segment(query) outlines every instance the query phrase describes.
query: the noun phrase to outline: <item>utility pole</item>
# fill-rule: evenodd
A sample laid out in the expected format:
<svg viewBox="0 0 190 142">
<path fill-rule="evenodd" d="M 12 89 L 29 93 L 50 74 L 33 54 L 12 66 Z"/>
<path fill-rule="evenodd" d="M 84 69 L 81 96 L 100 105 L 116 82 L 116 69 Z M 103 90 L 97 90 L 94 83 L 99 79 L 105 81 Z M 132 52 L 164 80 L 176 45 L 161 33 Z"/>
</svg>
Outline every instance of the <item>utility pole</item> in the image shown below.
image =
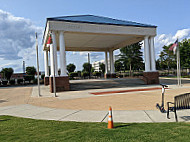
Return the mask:
<svg viewBox="0 0 190 142">
<path fill-rule="evenodd" d="M 23 61 L 23 74 L 25 74 L 25 61 Z"/>
</svg>

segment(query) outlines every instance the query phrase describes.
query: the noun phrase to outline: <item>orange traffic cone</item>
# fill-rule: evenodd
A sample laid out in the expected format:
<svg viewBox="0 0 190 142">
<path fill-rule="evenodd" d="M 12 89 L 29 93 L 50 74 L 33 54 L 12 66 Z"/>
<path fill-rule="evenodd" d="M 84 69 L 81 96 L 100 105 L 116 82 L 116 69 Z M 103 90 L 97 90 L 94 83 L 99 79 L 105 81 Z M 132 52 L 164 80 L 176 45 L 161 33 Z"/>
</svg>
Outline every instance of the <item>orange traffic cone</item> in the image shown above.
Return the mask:
<svg viewBox="0 0 190 142">
<path fill-rule="evenodd" d="M 113 124 L 112 113 L 112 109 L 113 108 L 109 107 L 109 111 L 108 124 L 108 129 L 112 129 L 113 128 Z"/>
</svg>

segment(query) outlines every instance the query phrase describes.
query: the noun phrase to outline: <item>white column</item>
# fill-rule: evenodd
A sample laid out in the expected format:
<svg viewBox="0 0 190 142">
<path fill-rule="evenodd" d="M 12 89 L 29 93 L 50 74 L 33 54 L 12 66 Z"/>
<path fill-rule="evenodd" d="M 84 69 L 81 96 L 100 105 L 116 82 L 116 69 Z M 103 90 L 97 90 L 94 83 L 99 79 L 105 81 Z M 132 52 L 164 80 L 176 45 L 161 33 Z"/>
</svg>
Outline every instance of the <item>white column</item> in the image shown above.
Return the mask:
<svg viewBox="0 0 190 142">
<path fill-rule="evenodd" d="M 115 73 L 114 60 L 114 51 L 112 51 L 112 73 Z"/>
<path fill-rule="evenodd" d="M 115 73 L 114 68 L 114 64 L 113 55 L 113 51 L 111 49 L 109 52 L 110 66 L 110 71 L 111 73 Z"/>
<path fill-rule="evenodd" d="M 52 32 L 52 36 L 54 51 L 54 58 L 55 62 L 54 60 L 55 66 L 55 76 L 58 76 L 58 70 L 57 57 L 57 49 L 56 36 L 54 31 Z"/>
<path fill-rule="evenodd" d="M 45 73 L 45 77 L 49 77 L 49 73 L 48 60 L 48 51 L 44 51 L 44 63 Z"/>
<path fill-rule="evenodd" d="M 50 74 L 51 77 L 54 76 L 54 49 L 52 43 L 50 46 L 50 58 L 51 72 L 51 76 Z"/>
<path fill-rule="evenodd" d="M 60 64 L 61 72 L 61 76 L 67 76 L 66 65 L 66 58 L 65 45 L 64 36 L 63 32 L 60 32 L 59 37 L 60 51 Z"/>
<path fill-rule="evenodd" d="M 107 51 L 105 51 L 105 72 L 107 75 L 108 71 L 108 64 Z"/>
<path fill-rule="evenodd" d="M 151 55 L 151 71 L 156 71 L 156 66 L 155 61 L 156 63 L 155 59 L 155 55 L 154 42 L 154 37 L 152 37 L 154 36 L 150 37 L 150 41 Z"/>
<path fill-rule="evenodd" d="M 144 39 L 144 48 L 145 62 L 145 72 L 149 72 L 150 70 L 150 54 L 149 50 L 150 52 L 149 47 L 149 42 L 148 37 L 147 35 Z"/>
<path fill-rule="evenodd" d="M 112 73 L 112 54 L 110 50 L 109 52 L 109 66 L 110 64 L 109 69 L 110 73 Z"/>
</svg>

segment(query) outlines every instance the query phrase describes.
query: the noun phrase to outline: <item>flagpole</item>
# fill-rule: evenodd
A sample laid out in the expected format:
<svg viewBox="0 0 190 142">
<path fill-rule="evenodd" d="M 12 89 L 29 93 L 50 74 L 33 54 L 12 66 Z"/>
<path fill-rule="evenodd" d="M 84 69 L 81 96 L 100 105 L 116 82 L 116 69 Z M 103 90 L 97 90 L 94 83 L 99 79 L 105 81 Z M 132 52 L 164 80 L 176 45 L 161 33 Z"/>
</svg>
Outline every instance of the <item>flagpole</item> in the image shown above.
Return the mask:
<svg viewBox="0 0 190 142">
<path fill-rule="evenodd" d="M 36 47 L 37 61 L 37 71 L 38 85 L 38 97 L 42 96 L 40 94 L 40 86 L 39 73 L 39 63 L 38 50 L 38 46 L 37 33 L 35 33 L 36 35 Z"/>
<path fill-rule="evenodd" d="M 177 47 L 177 52 L 176 57 L 177 55 L 177 86 L 179 86 L 179 65 L 178 61 L 179 63 L 178 56 L 178 49 Z"/>
<path fill-rule="evenodd" d="M 180 60 L 180 55 L 179 44 L 178 47 L 178 56 L 179 62 L 178 60 L 179 66 L 179 84 L 181 87 L 181 73 Z"/>
<path fill-rule="evenodd" d="M 54 57 L 55 52 L 55 48 L 56 48 L 58 47 L 54 47 L 52 42 L 51 45 L 52 47 L 53 45 L 52 49 L 53 47 L 53 69 L 54 67 L 53 71 L 54 69 L 53 76 L 53 85 L 54 97 L 57 97 L 56 92 L 56 85 L 55 72 L 55 55 Z"/>
</svg>

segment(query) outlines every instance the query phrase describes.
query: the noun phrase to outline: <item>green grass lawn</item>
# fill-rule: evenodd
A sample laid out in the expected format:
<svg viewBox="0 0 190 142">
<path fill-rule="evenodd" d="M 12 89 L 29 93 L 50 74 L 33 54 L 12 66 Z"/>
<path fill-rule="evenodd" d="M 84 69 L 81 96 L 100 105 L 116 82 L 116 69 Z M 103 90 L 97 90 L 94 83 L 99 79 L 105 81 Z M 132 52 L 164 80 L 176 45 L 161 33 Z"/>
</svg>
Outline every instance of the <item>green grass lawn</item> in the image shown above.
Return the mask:
<svg viewBox="0 0 190 142">
<path fill-rule="evenodd" d="M 41 120 L 37 120 L 21 118 L 6 116 L 0 116 L 0 142 L 7 141 L 5 142 L 14 141 L 20 141 L 24 142 L 31 141 L 38 141 L 42 142 L 53 141 L 75 141 L 79 142 L 88 141 L 86 142 L 97 141 L 129 141 L 137 142 L 148 141 L 153 142 L 158 141 L 162 142 L 167 141 L 173 142 L 174 141 L 181 142 L 181 141 L 185 142 L 190 141 L 190 123 L 128 123 L 130 124 L 122 123 L 114 123 L 115 127 L 114 129 L 107 129 L 107 123 L 91 123 L 69 122 L 51 121 Z"/>
</svg>

